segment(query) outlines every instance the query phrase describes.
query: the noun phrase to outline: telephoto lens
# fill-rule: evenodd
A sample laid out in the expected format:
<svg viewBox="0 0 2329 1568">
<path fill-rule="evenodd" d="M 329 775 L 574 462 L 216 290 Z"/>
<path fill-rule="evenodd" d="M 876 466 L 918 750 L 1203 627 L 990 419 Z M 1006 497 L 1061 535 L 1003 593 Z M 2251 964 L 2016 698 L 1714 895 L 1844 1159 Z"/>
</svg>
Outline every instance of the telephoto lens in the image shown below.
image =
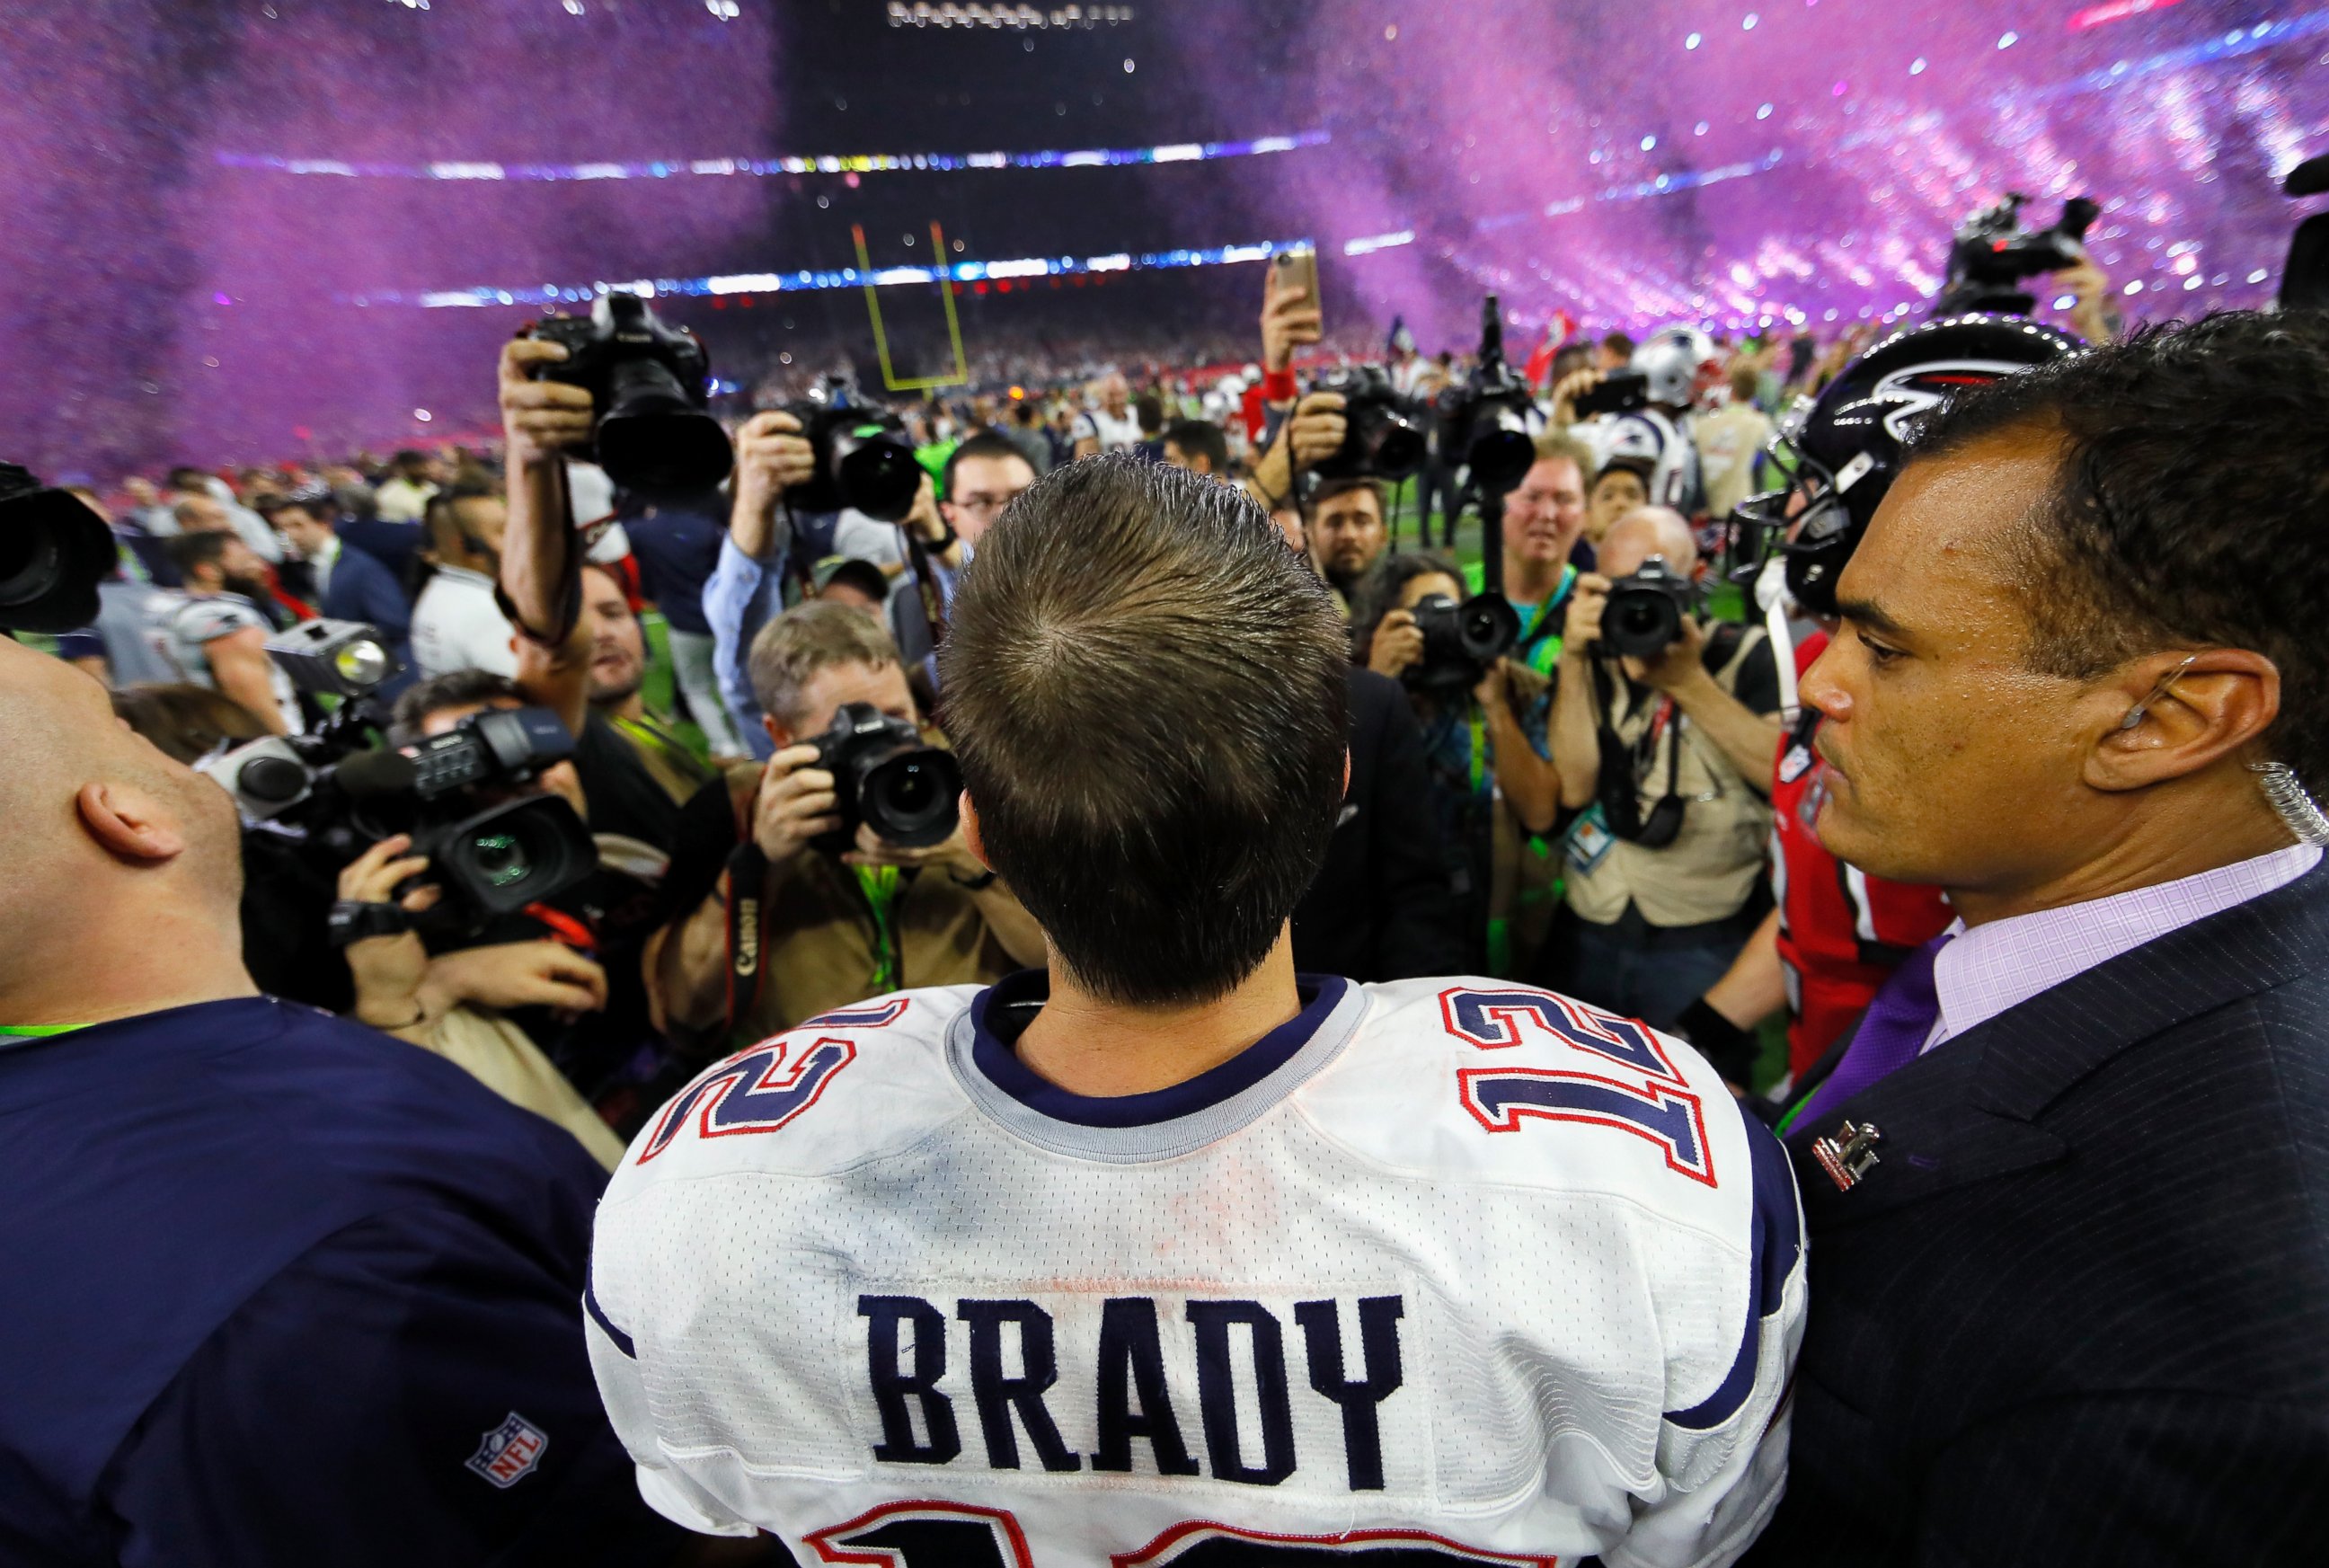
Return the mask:
<svg viewBox="0 0 2329 1568">
<path fill-rule="evenodd" d="M 871 704 L 844 704 L 819 741 L 817 766 L 834 775 L 840 827 L 821 838 L 820 845 L 835 852 L 850 847 L 860 823 L 870 826 L 882 841 L 902 847 L 929 847 L 950 838 L 957 825 L 962 781 L 958 764 L 949 752 L 925 743 L 913 723 L 884 714 Z"/>
<path fill-rule="evenodd" d="M 118 549 L 105 521 L 71 493 L 44 486 L 30 471 L 14 464 L 0 463 L 0 628 L 54 634 L 93 624 L 99 613 L 98 584 L 115 569 Z"/>
</svg>

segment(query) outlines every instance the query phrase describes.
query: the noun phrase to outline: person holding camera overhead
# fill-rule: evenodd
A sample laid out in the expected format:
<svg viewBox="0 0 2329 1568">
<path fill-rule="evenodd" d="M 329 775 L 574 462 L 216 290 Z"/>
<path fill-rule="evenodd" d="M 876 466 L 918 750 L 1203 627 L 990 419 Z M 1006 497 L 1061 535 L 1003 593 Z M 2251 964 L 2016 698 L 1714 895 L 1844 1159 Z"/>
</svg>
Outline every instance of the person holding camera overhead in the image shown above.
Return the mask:
<svg viewBox="0 0 2329 1568">
<path fill-rule="evenodd" d="M 897 645 L 872 619 L 844 602 L 810 601 L 779 614 L 754 639 L 749 666 L 774 754 L 763 770 L 737 770 L 732 798 L 692 801 L 670 892 L 680 914 L 649 946 L 649 978 L 659 1015 L 675 1034 L 723 1038 L 739 1048 L 838 1007 L 912 986 L 992 982 L 1018 968 L 1044 962 L 1042 934 L 1015 899 L 966 845 L 958 818 L 959 774 L 949 753 L 925 743 Z"/>
<path fill-rule="evenodd" d="M 1666 1028 L 1724 971 L 1757 925 L 1771 811 L 1763 793 L 1781 737 L 1777 672 L 1768 638 L 1760 627 L 1707 626 L 1694 614 L 1697 550 L 1691 528 L 1676 512 L 1646 506 L 1617 522 L 1600 544 L 1601 571 L 1580 576 L 1566 617 L 1551 741 L 1564 808 L 1579 813 L 1562 839 L 1566 908 L 1544 952 L 1545 983 L 1606 1009 Z"/>
<path fill-rule="evenodd" d="M 1361 646 L 1368 669 L 1402 682 L 1421 727 L 1433 806 L 1448 847 L 1450 883 L 1463 913 L 1461 930 L 1469 971 L 1511 977 L 1514 956 L 1532 950 L 1551 914 L 1550 876 L 1531 874 L 1549 862 L 1524 853 L 1523 836 L 1550 832 L 1559 811 L 1561 786 L 1547 741 L 1548 687 L 1538 673 L 1500 653 L 1482 659 L 1486 646 L 1511 646 L 1514 617 L 1494 600 L 1468 600 L 1454 564 L 1429 552 L 1390 555 L 1372 579 L 1360 611 Z M 1484 605 L 1502 609 L 1500 636 L 1483 637 L 1469 622 L 1488 611 Z"/>
</svg>

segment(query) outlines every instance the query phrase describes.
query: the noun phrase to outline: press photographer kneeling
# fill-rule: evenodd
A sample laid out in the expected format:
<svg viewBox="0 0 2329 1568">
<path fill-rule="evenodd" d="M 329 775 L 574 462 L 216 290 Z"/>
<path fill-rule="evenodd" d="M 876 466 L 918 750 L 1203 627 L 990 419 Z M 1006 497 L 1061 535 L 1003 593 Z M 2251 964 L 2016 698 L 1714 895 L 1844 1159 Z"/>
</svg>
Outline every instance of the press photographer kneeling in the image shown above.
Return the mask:
<svg viewBox="0 0 2329 1568">
<path fill-rule="evenodd" d="M 1777 675 L 1769 643 L 1761 628 L 1703 623 L 1695 613 L 1696 547 L 1684 519 L 1664 507 L 1645 507 L 1618 521 L 1604 538 L 1598 557 L 1604 571 L 1580 576 L 1568 612 L 1551 739 L 1565 809 L 1579 812 L 1563 838 L 1567 906 L 1546 949 L 1544 982 L 1582 1000 L 1668 1027 L 1728 965 L 1760 918 L 1760 876 L 1771 814 L 1759 781 L 1768 779 L 1781 736 Z"/>
<path fill-rule="evenodd" d="M 959 824 L 960 777 L 950 755 L 923 737 L 897 647 L 878 622 L 844 604 L 813 600 L 784 612 L 763 628 L 751 647 L 749 672 L 776 752 L 764 770 L 739 770 L 732 799 L 691 801 L 670 885 L 674 908 L 686 910 L 650 946 L 648 973 L 667 1028 L 750 1044 L 829 1010 L 903 987 L 994 980 L 1046 958 L 1040 929 L 966 844 Z"/>
</svg>

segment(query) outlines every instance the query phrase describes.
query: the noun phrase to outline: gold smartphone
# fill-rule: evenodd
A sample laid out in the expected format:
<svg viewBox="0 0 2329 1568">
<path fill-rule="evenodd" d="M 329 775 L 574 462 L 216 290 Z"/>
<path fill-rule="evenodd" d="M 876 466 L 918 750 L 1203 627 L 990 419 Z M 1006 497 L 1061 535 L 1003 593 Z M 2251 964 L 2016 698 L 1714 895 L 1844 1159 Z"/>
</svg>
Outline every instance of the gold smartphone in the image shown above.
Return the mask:
<svg viewBox="0 0 2329 1568">
<path fill-rule="evenodd" d="M 1278 252 L 1273 257 L 1273 265 L 1278 269 L 1278 290 L 1281 296 L 1298 291 L 1306 298 L 1314 308 L 1320 305 L 1316 255 L 1314 247 L 1304 245 Z"/>
</svg>

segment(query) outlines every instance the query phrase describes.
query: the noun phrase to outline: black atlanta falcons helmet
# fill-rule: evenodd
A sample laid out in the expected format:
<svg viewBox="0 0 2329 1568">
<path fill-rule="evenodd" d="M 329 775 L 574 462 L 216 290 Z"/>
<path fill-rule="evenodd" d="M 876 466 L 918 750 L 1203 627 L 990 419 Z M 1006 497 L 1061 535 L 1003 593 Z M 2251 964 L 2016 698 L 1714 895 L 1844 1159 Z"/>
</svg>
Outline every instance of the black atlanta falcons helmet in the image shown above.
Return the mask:
<svg viewBox="0 0 2329 1568">
<path fill-rule="evenodd" d="M 1815 399 L 1804 399 L 1787 414 L 1771 445 L 1771 457 L 1792 475 L 1788 487 L 1749 497 L 1730 519 L 1730 556 L 1736 580 L 1750 582 L 1775 551 L 1785 557 L 1787 590 L 1799 607 L 1815 615 L 1834 614 L 1836 581 L 1901 465 L 1903 448 L 1916 420 L 1956 392 L 2082 351 L 2076 336 L 2024 317 L 1979 314 L 1933 320 L 1895 333 L 1855 358 Z M 1795 517 L 1787 515 L 1789 502 L 1799 493 L 1803 503 Z"/>
</svg>

